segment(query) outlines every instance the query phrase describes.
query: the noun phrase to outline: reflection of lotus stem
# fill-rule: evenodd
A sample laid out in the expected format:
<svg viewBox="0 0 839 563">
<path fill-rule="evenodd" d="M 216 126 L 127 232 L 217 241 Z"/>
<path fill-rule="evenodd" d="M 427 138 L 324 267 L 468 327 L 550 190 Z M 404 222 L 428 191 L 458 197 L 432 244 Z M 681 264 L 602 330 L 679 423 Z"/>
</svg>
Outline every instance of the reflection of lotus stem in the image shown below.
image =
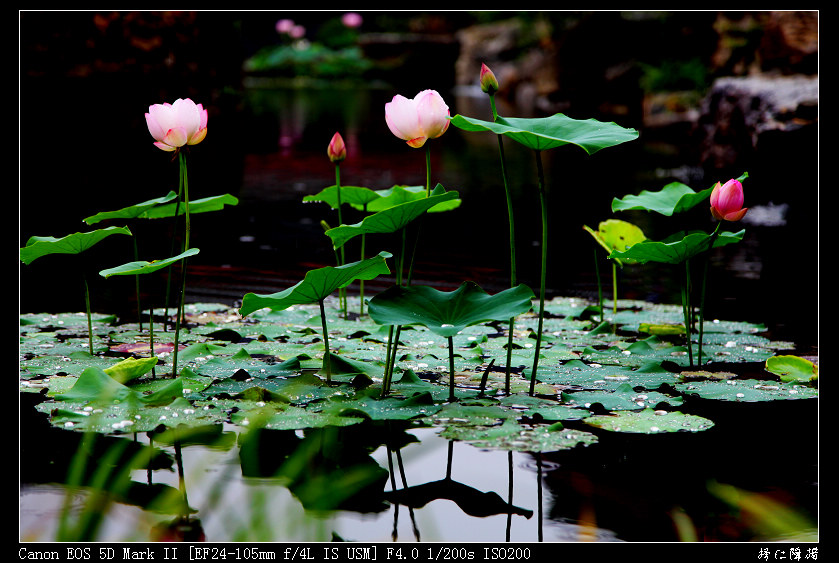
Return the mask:
<svg viewBox="0 0 839 563">
<path fill-rule="evenodd" d="M 324 306 L 323 299 L 320 299 L 319 302 L 322 325 L 325 351 L 324 354 L 324 360 L 323 364 L 326 371 L 327 383 L 331 383 L 331 357 L 329 345 L 328 333 L 326 316 Z"/>
<path fill-rule="evenodd" d="M 180 298 L 176 320 L 176 324 L 173 353 L 173 360 L 172 375 L 177 376 L 177 366 L 179 342 L 179 336 L 181 320 L 185 310 L 185 293 L 187 266 L 187 258 L 181 259 L 182 267 L 182 280 Z M 190 233 L 190 219 L 189 202 L 187 168 L 185 158 L 183 151 L 179 151 L 180 176 L 183 187 L 185 216 L 185 231 L 183 252 L 189 251 Z"/>
<path fill-rule="evenodd" d="M 541 343 L 544 313 L 545 292 L 547 261 L 547 213 L 546 198 L 544 182 L 544 174 L 541 157 L 541 151 L 537 149 L 535 152 L 538 176 L 538 182 L 541 210 L 542 229 L 541 252 L 541 267 L 538 326 L 537 330 L 536 343 L 529 393 L 533 397 L 535 390 L 535 386 Z"/>
<path fill-rule="evenodd" d="M 496 139 L 498 143 L 502 177 L 505 193 L 508 215 L 509 235 L 511 278 L 511 283 L 510 287 L 515 287 L 517 283 L 515 244 L 514 213 L 513 214 L 511 193 L 509 189 L 505 161 L 505 156 L 503 146 L 503 136 L 499 134 Z M 515 318 L 514 317 L 509 320 L 506 364 L 505 373 L 505 394 L 510 395 L 510 379 Z M 489 95 L 494 122 L 498 120 L 498 116 L 495 103 L 494 94 Z"/>
</svg>

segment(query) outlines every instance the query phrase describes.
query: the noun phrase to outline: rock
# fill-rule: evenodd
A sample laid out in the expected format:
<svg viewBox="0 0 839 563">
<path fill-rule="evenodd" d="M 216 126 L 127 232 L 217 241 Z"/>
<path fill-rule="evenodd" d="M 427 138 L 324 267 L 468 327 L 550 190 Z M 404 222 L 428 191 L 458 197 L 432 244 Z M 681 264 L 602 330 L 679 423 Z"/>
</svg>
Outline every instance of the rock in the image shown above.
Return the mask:
<svg viewBox="0 0 839 563">
<path fill-rule="evenodd" d="M 818 110 L 818 76 L 798 76 L 756 75 L 743 77 L 729 77 L 717 79 L 704 100 L 698 126 L 701 131 L 701 157 L 703 164 L 715 168 L 730 168 L 739 157 L 752 154 L 757 148 L 761 136 L 769 132 L 788 132 L 797 130 L 817 122 Z"/>
</svg>

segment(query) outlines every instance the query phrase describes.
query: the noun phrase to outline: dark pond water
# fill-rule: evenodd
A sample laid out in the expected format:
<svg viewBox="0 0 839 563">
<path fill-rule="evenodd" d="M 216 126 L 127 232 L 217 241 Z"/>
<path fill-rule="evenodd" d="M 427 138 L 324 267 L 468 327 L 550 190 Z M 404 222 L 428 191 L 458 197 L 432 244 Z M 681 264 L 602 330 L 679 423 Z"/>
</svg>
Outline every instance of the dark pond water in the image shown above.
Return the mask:
<svg viewBox="0 0 839 563">
<path fill-rule="evenodd" d="M 494 491 L 507 500 L 512 479 L 512 504 L 533 511 L 533 516 L 471 516 L 451 501 L 440 499 L 410 513 L 392 506 L 380 512 L 348 511 L 322 518 L 310 518 L 287 488 L 265 478 L 242 478 L 236 449 L 185 447 L 183 459 L 190 505 L 207 507 L 196 515 L 208 540 L 236 540 L 255 506 L 270 516 L 272 540 L 328 540 L 333 531 L 348 540 L 511 541 L 667 541 L 677 539 L 670 508 L 681 505 L 711 539 L 738 540 L 750 535 L 708 498 L 707 485 L 711 481 L 760 486 L 784 501 L 816 513 L 817 447 L 811 414 L 766 410 L 755 413 L 753 429 L 721 425 L 719 431 L 679 445 L 627 440 L 592 449 L 589 456 L 490 453 L 459 442 L 452 447 L 426 428 L 409 432 L 418 442 L 403 449 L 404 476 L 410 485 L 444 479 L 450 458 L 452 479 L 481 491 Z M 190 191 L 193 198 L 229 192 L 239 197 L 239 205 L 214 215 L 194 216 L 192 244 L 202 250 L 189 267 L 189 301 L 235 304 L 245 292 L 276 292 L 297 282 L 308 268 L 335 263 L 319 222 L 338 220 L 324 205 L 301 203 L 302 197 L 334 183 L 334 170 L 325 153 L 331 134 L 340 130 L 348 146 L 348 157 L 341 169 L 342 184 L 377 188 L 424 183 L 424 154 L 393 138 L 384 123 L 384 104 L 394 93 L 386 89 L 353 89 L 335 90 L 249 88 L 234 119 L 217 117 L 222 134 L 233 135 L 242 150 L 227 157 L 200 145 L 190 153 Z M 812 354 L 818 342 L 817 218 L 815 170 L 789 169 L 789 161 L 770 154 L 745 163 L 747 203 L 756 207 L 750 218 L 767 217 L 762 223 L 745 222 L 746 240 L 713 258 L 707 307 L 709 317 L 766 323 L 773 339 L 794 341 L 802 353 Z M 699 190 L 729 178 L 705 171 L 694 159 L 695 149 L 675 138 L 663 143 L 643 131 L 640 140 L 590 156 L 570 148 L 543 154 L 550 206 L 549 295 L 597 296 L 593 243 L 581 227 L 610 217 L 610 199 L 680 180 Z M 449 289 L 470 278 L 492 293 L 508 286 L 507 219 L 494 138 L 452 130 L 432 143 L 432 181 L 461 192 L 462 208 L 424 224 L 414 281 Z M 515 202 L 520 281 L 538 288 L 540 230 L 534 155 L 506 143 Z M 21 311 L 82 310 L 81 287 L 67 280 L 71 261 L 58 260 L 21 269 Z M 26 539 L 49 539 L 65 493 L 62 488 L 22 473 L 21 534 Z M 628 267 L 620 272 L 619 297 L 677 304 L 679 273 L 662 266 Z M 130 506 L 118 505 L 102 527 L 102 539 L 144 538 L 153 516 Z M 130 316 L 134 306 L 131 283 L 95 280 L 94 309 Z M 489 109 L 484 99 L 469 92 L 445 92 L 453 112 L 486 119 Z M 152 252 L 168 253 L 165 226 L 136 225 L 138 237 Z M 674 223 L 650 216 L 627 215 L 654 239 L 668 235 Z M 115 207 L 101 193 L 77 206 L 87 214 Z M 160 162 L 143 171 L 141 177 L 175 175 L 175 164 Z M 105 268 L 128 260 L 99 250 L 90 259 Z M 160 303 L 162 287 L 144 287 L 143 304 Z M 176 471 L 157 471 L 152 481 L 178 486 Z M 26 211 L 21 218 L 22 239 L 36 233 L 30 223 L 37 215 Z M 710 226 L 705 211 L 687 219 L 696 229 Z M 387 451 L 378 447 L 370 456 L 382 467 L 388 467 Z M 146 194 L 152 198 L 175 186 L 163 180 Z M 371 293 L 388 285 L 388 278 L 367 285 Z M 41 428 L 26 439 L 43 440 L 50 432 Z M 119 194 L 125 205 L 146 199 Z M 600 263 L 604 284 L 610 283 L 606 263 Z M 60 280 L 61 291 L 46 289 Z M 669 455 L 675 446 L 685 455 Z"/>
</svg>

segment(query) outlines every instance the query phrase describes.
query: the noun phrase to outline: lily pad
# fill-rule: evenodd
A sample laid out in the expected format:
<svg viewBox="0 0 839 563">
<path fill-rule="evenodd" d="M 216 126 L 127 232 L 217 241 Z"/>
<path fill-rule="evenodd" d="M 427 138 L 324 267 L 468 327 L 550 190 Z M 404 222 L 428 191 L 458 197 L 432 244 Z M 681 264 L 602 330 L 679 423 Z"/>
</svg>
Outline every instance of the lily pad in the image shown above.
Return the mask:
<svg viewBox="0 0 839 563">
<path fill-rule="evenodd" d="M 327 230 L 326 235 L 330 237 L 335 248 L 339 248 L 356 236 L 364 234 L 376 234 L 393 233 L 398 231 L 435 206 L 441 203 L 458 199 L 458 192 L 445 190 L 439 183 L 429 196 L 413 200 L 384 209 L 366 217 L 360 222 L 349 225 L 343 225 Z"/>
<path fill-rule="evenodd" d="M 693 395 L 706 399 L 737 402 L 756 402 L 782 400 L 796 400 L 809 399 L 818 397 L 818 390 L 812 387 L 795 383 L 778 383 L 766 380 L 746 379 L 720 381 L 708 381 L 679 384 L 675 386 L 676 390 L 687 395 Z"/>
<path fill-rule="evenodd" d="M 153 207 L 170 202 L 177 197 L 177 193 L 170 190 L 168 194 L 159 198 L 155 198 L 144 202 L 113 211 L 109 211 L 101 212 L 82 220 L 89 225 L 95 224 L 104 220 L 123 219 L 132 219 L 140 216 Z"/>
<path fill-rule="evenodd" d="M 20 250 L 20 260 L 28 265 L 36 259 L 49 254 L 78 254 L 90 248 L 105 238 L 117 234 L 132 235 L 131 231 L 124 227 L 108 227 L 84 233 L 79 232 L 59 238 L 48 236 L 34 236 L 29 239 L 25 247 Z"/>
<path fill-rule="evenodd" d="M 783 355 L 779 356 L 774 356 L 766 360 L 765 366 L 767 371 L 776 375 L 784 382 L 810 382 L 818 380 L 818 365 L 804 358 L 790 355 Z"/>
<path fill-rule="evenodd" d="M 441 337 L 452 337 L 468 326 L 492 320 L 502 321 L 507 320 L 531 309 L 534 293 L 524 284 L 490 295 L 473 282 L 464 282 L 459 288 L 450 292 L 442 291 L 426 286 L 394 286 L 376 295 L 369 303 L 369 315 L 376 323 L 384 325 L 422 325 Z"/>
<path fill-rule="evenodd" d="M 684 414 L 680 412 L 669 412 L 660 410 L 646 409 L 639 412 L 621 412 L 616 414 L 592 416 L 584 420 L 585 424 L 607 431 L 640 434 L 653 434 L 679 432 L 694 432 L 708 430 L 714 426 L 714 422 L 708 419 L 694 415 Z"/>
<path fill-rule="evenodd" d="M 593 434 L 584 431 L 561 428 L 561 426 L 549 426 L 541 425 L 533 427 L 526 427 L 514 422 L 508 421 L 501 425 L 491 427 L 469 426 L 449 426 L 440 432 L 440 436 L 447 439 L 465 441 L 478 448 L 528 452 L 550 452 L 566 450 L 597 443 L 597 437 Z"/>
<path fill-rule="evenodd" d="M 242 304 L 239 311 L 242 316 L 246 316 L 262 308 L 268 308 L 276 310 L 282 310 L 294 305 L 314 303 L 322 300 L 337 289 L 344 287 L 358 279 L 371 280 L 382 274 L 390 273 L 385 261 L 391 254 L 383 251 L 376 256 L 371 258 L 335 267 L 329 266 L 308 271 L 302 281 L 283 291 L 272 294 L 264 295 L 249 293 L 243 297 Z"/>
<path fill-rule="evenodd" d="M 721 247 L 741 241 L 745 233 L 745 229 L 735 233 L 729 232 L 720 232 L 714 235 L 703 232 L 677 233 L 661 241 L 645 240 L 634 245 L 623 251 L 613 250 L 609 256 L 613 259 L 632 261 L 640 263 L 655 262 L 674 264 L 680 264 L 693 257 L 712 248 Z"/>
<path fill-rule="evenodd" d="M 592 154 L 602 149 L 636 139 L 638 134 L 637 130 L 624 128 L 612 122 L 602 122 L 594 119 L 578 120 L 558 113 L 544 118 L 509 118 L 499 117 L 495 122 L 490 122 L 458 115 L 451 118 L 451 124 L 463 130 L 476 132 L 487 131 L 505 136 L 529 148 L 536 150 L 546 150 L 568 145 L 575 145 Z"/>
<path fill-rule="evenodd" d="M 103 270 L 99 272 L 101 276 L 108 278 L 114 275 L 139 275 L 151 273 L 167 267 L 188 257 L 199 253 L 199 248 L 191 248 L 186 251 L 176 256 L 162 260 L 146 261 L 134 261 L 116 267 Z"/>
<path fill-rule="evenodd" d="M 666 185 L 660 190 L 655 192 L 647 190 L 643 190 L 637 195 L 630 194 L 621 199 L 614 198 L 611 206 L 612 212 L 634 210 L 653 211 L 665 216 L 669 216 L 689 210 L 710 197 L 713 187 L 699 192 L 680 182 L 673 182 Z"/>
</svg>

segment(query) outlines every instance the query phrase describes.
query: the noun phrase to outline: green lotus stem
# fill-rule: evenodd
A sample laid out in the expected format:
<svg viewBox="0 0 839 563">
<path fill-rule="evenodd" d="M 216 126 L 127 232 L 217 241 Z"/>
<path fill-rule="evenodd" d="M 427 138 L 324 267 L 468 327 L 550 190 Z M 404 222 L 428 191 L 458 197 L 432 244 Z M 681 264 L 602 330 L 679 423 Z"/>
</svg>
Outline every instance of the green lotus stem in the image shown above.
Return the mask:
<svg viewBox="0 0 839 563">
<path fill-rule="evenodd" d="M 176 235 L 180 206 L 182 200 L 183 188 L 183 175 L 179 173 L 179 181 L 177 197 L 175 204 L 175 210 L 173 218 L 173 235 L 171 241 L 171 248 L 170 255 L 174 256 L 176 254 L 175 249 Z M 163 325 L 164 331 L 167 331 L 169 314 L 168 315 L 171 279 L 171 275 L 173 264 L 167 267 L 167 277 L 164 301 L 164 321 Z"/>
<path fill-rule="evenodd" d="M 693 365 L 693 361 L 691 335 L 692 329 L 690 295 L 690 275 L 689 260 L 685 260 L 684 281 L 682 292 L 683 312 L 685 328 L 686 345 L 688 349 L 689 364 L 692 368 Z"/>
<path fill-rule="evenodd" d="M 708 267 L 710 259 L 710 255 L 706 254 L 703 267 L 703 274 L 700 297 L 699 328 L 698 357 L 698 361 L 700 365 L 703 363 L 702 356 L 704 325 L 704 311 L 707 281 Z M 715 229 L 710 238 L 708 252 L 709 254 L 718 235 L 720 223 L 718 222 Z"/>
<path fill-rule="evenodd" d="M 514 215 L 512 205 L 512 199 L 508 183 L 502 135 L 496 135 L 499 149 L 500 162 L 508 215 L 509 235 L 510 259 L 511 283 L 510 287 L 515 287 L 517 282 L 515 243 Z M 510 384 L 513 341 L 515 322 L 515 317 L 509 319 L 507 351 L 505 374 L 505 394 L 510 395 Z M 493 117 L 493 121 L 497 121 L 498 115 L 496 108 L 494 93 L 489 95 Z"/>
<path fill-rule="evenodd" d="M 364 280 L 359 280 L 360 302 L 360 311 L 359 316 L 364 316 Z M 361 237 L 360 254 L 360 260 L 364 261 L 365 257 L 366 233 L 362 233 Z M 363 205 L 363 212 L 365 216 L 367 213 L 367 204 L 366 201 Z"/>
<path fill-rule="evenodd" d="M 154 307 L 150 308 L 149 321 L 149 333 L 150 355 L 151 357 L 155 357 L 154 348 Z M 155 378 L 156 376 L 156 371 L 154 366 L 152 369 L 152 377 Z"/>
<path fill-rule="evenodd" d="M 324 300 L 320 298 L 319 303 L 322 325 L 325 351 L 324 354 L 324 365 L 326 372 L 327 380 L 327 384 L 331 383 L 331 357 L 326 317 L 324 305 Z"/>
<path fill-rule="evenodd" d="M 92 319 L 90 301 L 90 295 L 89 288 L 86 276 L 83 276 L 85 291 L 85 298 L 86 310 L 88 329 L 88 334 L 89 352 L 92 356 L 94 354 L 92 340 Z"/>
<path fill-rule="evenodd" d="M 426 197 L 429 197 L 431 192 L 430 187 L 430 170 L 431 166 L 430 147 L 427 142 L 425 146 L 426 148 L 425 154 L 426 166 Z"/>
<path fill-rule="evenodd" d="M 614 316 L 617 312 L 617 265 L 615 261 L 613 261 L 612 266 L 612 275 L 613 297 L 613 314 Z"/>
<path fill-rule="evenodd" d="M 137 312 L 139 332 L 143 330 L 142 325 L 142 312 L 140 300 L 139 274 L 134 276 L 135 280 L 135 287 L 137 306 Z M 139 256 L 137 244 L 137 240 L 136 236 L 132 236 L 134 258 L 135 262 L 139 260 Z"/>
<path fill-rule="evenodd" d="M 603 303 L 602 288 L 599 270 L 598 250 L 596 246 L 594 249 L 594 255 L 595 273 L 597 282 L 598 296 L 598 305 L 600 313 L 600 323 L 602 324 L 605 318 L 603 308 Z"/>
<path fill-rule="evenodd" d="M 544 314 L 545 293 L 546 289 L 547 251 L 547 226 L 548 222 L 547 213 L 546 196 L 544 182 L 544 174 L 540 150 L 536 149 L 534 151 L 537 165 L 539 194 L 540 198 L 542 227 L 541 254 L 541 265 L 539 309 L 538 325 L 536 339 L 536 344 L 529 393 L 532 397 L 535 392 L 535 386 L 541 343 Z"/>
<path fill-rule="evenodd" d="M 447 337 L 448 342 L 449 358 L 450 381 L 449 384 L 449 401 L 454 403 L 455 399 L 455 375 L 454 364 L 453 341 L 453 337 Z"/>
<path fill-rule="evenodd" d="M 185 309 L 185 292 L 187 268 L 187 258 L 181 259 L 182 267 L 182 279 L 179 305 L 176 320 L 175 336 L 174 340 L 173 357 L 172 376 L 177 376 L 177 366 L 180 328 Z M 190 217 L 189 202 L 188 181 L 186 161 L 183 151 L 179 151 L 179 159 L 181 182 L 183 186 L 185 217 L 184 252 L 190 249 Z"/>
<path fill-rule="evenodd" d="M 340 181 L 340 165 L 336 161 L 335 166 L 337 205 L 338 220 L 339 226 L 343 225 L 342 214 L 341 184 Z M 339 302 L 341 306 L 345 320 L 348 315 L 346 296 L 346 288 L 339 288 Z M 345 263 L 345 252 L 344 245 L 341 245 L 339 252 L 340 253 L 339 266 L 344 265 Z"/>
</svg>

